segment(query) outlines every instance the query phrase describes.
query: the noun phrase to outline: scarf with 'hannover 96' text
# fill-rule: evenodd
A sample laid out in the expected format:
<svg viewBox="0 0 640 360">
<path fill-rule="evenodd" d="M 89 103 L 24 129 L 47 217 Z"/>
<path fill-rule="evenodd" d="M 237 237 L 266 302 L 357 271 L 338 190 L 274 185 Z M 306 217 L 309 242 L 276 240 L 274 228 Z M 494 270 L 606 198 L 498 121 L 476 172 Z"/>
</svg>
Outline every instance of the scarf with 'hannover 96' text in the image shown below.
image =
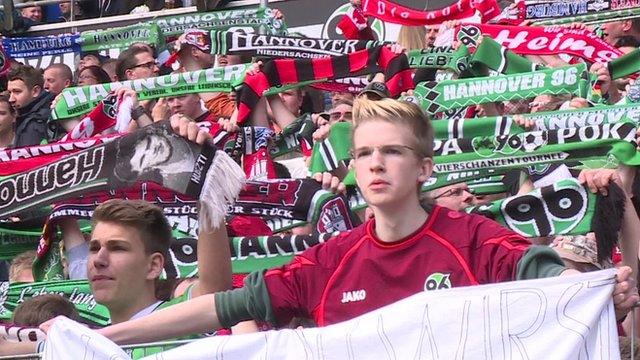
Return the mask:
<svg viewBox="0 0 640 360">
<path fill-rule="evenodd" d="M 238 90 L 238 123 L 242 124 L 248 119 L 251 112 L 268 88 L 289 84 L 295 84 L 303 81 L 331 79 L 367 74 L 382 68 L 384 73 L 388 88 L 392 96 L 396 96 L 402 91 L 413 88 L 413 84 L 407 58 L 405 54 L 395 54 L 387 46 L 378 46 L 373 48 L 359 51 L 346 55 L 314 59 L 285 59 L 273 60 L 265 63 L 261 72 L 246 76 L 243 86 Z"/>
<path fill-rule="evenodd" d="M 399 4 L 386 0 L 363 0 L 362 6 L 364 14 L 372 16 L 387 22 L 411 26 L 438 25 L 444 21 L 453 20 L 458 20 L 473 17 L 476 13 L 476 11 L 480 12 L 481 18 L 483 22 L 487 22 L 500 14 L 500 8 L 495 0 L 460 0 L 444 8 L 433 11 L 422 11 L 403 6 Z"/>
<path fill-rule="evenodd" d="M 157 24 L 151 23 L 142 23 L 128 26 L 109 29 L 91 30 L 82 32 L 79 39 L 82 51 L 85 52 L 107 50 L 114 48 L 124 49 L 135 43 L 145 43 L 153 46 L 154 48 L 159 49 L 165 45 L 165 40 L 160 28 Z"/>
<path fill-rule="evenodd" d="M 286 32 L 286 25 L 282 19 L 276 19 L 274 15 L 274 10 L 266 7 L 254 7 L 256 8 L 237 9 L 207 12 L 198 12 L 162 17 L 151 21 L 157 24 L 165 37 L 177 36 L 182 35 L 188 28 L 195 28 L 203 30 L 225 30 L 233 28 L 252 28 L 257 31 L 261 26 L 265 26 L 268 33 L 273 34 L 278 34 Z"/>
<path fill-rule="evenodd" d="M 624 211 L 624 195 L 621 189 L 613 183 L 609 185 L 609 192 L 607 196 L 592 193 L 576 179 L 567 179 L 548 186 L 538 188 L 528 194 L 514 196 L 485 205 L 468 208 L 468 212 L 480 214 L 495 220 L 507 228 L 526 237 L 543 237 L 551 235 L 573 235 L 595 232 L 598 251 L 598 260 L 602 261 L 610 258 L 617 242 Z"/>
<path fill-rule="evenodd" d="M 533 98 L 542 94 L 556 95 L 561 94 L 572 94 L 586 98 L 590 87 L 590 77 L 585 64 L 576 65 L 559 68 L 545 69 L 533 72 L 499 76 L 467 79 L 449 80 L 439 82 L 431 81 L 419 83 L 416 87 L 413 95 L 405 98 L 418 104 L 430 114 L 434 114 L 442 111 L 491 102 Z"/>
</svg>

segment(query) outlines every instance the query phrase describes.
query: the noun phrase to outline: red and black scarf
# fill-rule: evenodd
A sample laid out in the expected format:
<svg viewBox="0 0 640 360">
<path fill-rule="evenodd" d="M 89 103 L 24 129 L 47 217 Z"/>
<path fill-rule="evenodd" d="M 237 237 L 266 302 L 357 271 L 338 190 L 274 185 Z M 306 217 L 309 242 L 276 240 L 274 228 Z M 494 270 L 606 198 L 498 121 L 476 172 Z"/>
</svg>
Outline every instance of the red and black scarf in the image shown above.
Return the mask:
<svg viewBox="0 0 640 360">
<path fill-rule="evenodd" d="M 407 57 L 403 54 L 395 54 L 387 46 L 379 46 L 370 49 L 358 51 L 347 55 L 316 59 L 289 59 L 273 60 L 265 63 L 261 72 L 251 75 L 247 75 L 242 87 L 238 90 L 238 123 L 242 124 L 248 119 L 251 112 L 258 102 L 266 89 L 283 85 L 298 83 L 311 80 L 336 79 L 367 74 L 378 71 L 384 72 L 388 88 L 392 96 L 397 96 L 403 91 L 413 88 L 413 83 Z"/>
</svg>

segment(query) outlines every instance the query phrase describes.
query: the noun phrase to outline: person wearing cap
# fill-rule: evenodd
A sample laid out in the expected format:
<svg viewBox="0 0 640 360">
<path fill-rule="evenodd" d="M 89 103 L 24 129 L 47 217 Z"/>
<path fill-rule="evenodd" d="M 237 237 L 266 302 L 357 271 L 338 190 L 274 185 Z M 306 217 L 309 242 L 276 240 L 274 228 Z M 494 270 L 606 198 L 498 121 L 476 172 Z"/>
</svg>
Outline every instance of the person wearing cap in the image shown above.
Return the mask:
<svg viewBox="0 0 640 360">
<path fill-rule="evenodd" d="M 210 53 L 211 49 L 211 39 L 208 32 L 200 29 L 191 28 L 186 30 L 184 34 L 180 36 L 176 43 L 177 55 L 177 59 L 182 67 L 188 71 L 192 71 L 214 67 L 215 61 L 215 56 Z"/>
<path fill-rule="evenodd" d="M 184 34 L 180 36 L 176 43 L 176 47 L 177 53 L 168 61 L 178 60 L 182 68 L 187 71 L 192 71 L 211 68 L 215 65 L 216 59 L 214 55 L 210 54 L 211 46 L 211 39 L 208 32 L 198 29 L 187 29 Z M 211 92 L 209 93 L 200 93 L 199 96 L 204 102 L 206 108 L 214 118 L 230 118 L 235 109 L 235 102 L 227 93 L 219 92 Z"/>
<path fill-rule="evenodd" d="M 569 236 L 571 235 L 556 236 L 551 246 L 558 254 L 564 262 L 567 267 L 575 269 L 581 272 L 595 271 L 613 267 L 613 263 L 607 259 L 602 261 L 598 261 L 598 254 L 595 233 L 591 232 L 585 235 L 581 235 Z"/>
</svg>

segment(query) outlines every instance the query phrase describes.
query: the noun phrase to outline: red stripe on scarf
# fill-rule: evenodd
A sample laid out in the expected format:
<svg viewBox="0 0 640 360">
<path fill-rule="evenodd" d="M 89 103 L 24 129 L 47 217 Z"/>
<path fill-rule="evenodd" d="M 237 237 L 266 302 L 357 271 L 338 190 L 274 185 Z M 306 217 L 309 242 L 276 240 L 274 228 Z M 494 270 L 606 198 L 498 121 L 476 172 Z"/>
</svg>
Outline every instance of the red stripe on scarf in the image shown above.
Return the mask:
<svg viewBox="0 0 640 360">
<path fill-rule="evenodd" d="M 624 55 L 621 51 L 606 42 L 587 30 L 569 29 L 561 27 L 510 26 L 502 25 L 472 24 L 467 24 L 456 27 L 456 37 L 462 26 L 476 27 L 485 35 L 489 36 L 508 49 L 518 54 L 523 55 L 537 54 L 542 55 L 550 55 L 564 53 L 582 58 L 591 62 L 606 62 Z M 583 42 L 585 46 L 578 46 Z"/>
<path fill-rule="evenodd" d="M 368 64 L 370 55 L 370 50 L 363 50 L 348 54 L 349 63 L 350 71 L 352 72 L 356 72 L 366 68 Z"/>
<path fill-rule="evenodd" d="M 309 60 L 299 60 L 287 59 L 273 60 L 265 64 L 262 72 L 245 77 L 244 87 L 240 91 L 238 97 L 238 124 L 243 124 L 249 117 L 251 111 L 257 102 L 254 95 L 261 97 L 265 90 L 272 86 L 290 84 L 310 80 L 318 80 L 330 77 L 327 75 L 344 77 L 356 74 L 370 73 L 376 69 L 382 53 L 382 59 L 387 65 L 397 57 L 404 57 L 403 61 L 399 62 L 393 73 L 388 73 L 384 66 L 382 69 L 390 80 L 388 87 L 393 96 L 397 96 L 400 92 L 413 88 L 413 83 L 410 79 L 410 71 L 406 54 L 393 54 L 385 45 L 373 48 L 359 51 L 347 55 L 348 65 L 343 61 L 336 61 L 335 57 L 315 59 L 310 62 L 314 72 L 307 76 L 301 76 L 297 73 L 296 66 L 302 63 L 308 66 Z M 279 84 L 270 84 L 268 79 L 279 82 Z M 334 64 L 340 64 L 336 68 Z"/>
<path fill-rule="evenodd" d="M 60 142 L 50 144 L 2 150 L 0 152 L 0 176 L 7 176 L 30 170 L 57 160 L 66 155 L 72 154 L 85 149 L 119 137 L 122 134 L 113 134 L 107 136 L 99 137 L 95 137 L 88 139 Z"/>
<path fill-rule="evenodd" d="M 495 0 L 461 0 L 447 7 L 438 10 L 430 11 L 422 11 L 397 4 L 387 0 L 364 0 L 363 5 L 363 11 L 365 15 L 373 16 L 386 22 L 412 26 L 431 25 L 436 25 L 448 20 L 458 20 L 468 18 L 474 16 L 476 10 L 480 11 L 483 22 L 489 21 L 500 14 L 500 8 Z"/>
<path fill-rule="evenodd" d="M 330 78 L 334 77 L 334 69 L 332 65 L 331 57 L 327 59 L 323 59 L 326 61 L 312 61 L 313 72 L 315 77 L 318 79 L 323 78 Z M 322 60 L 321 58 L 317 60 Z"/>
<path fill-rule="evenodd" d="M 301 81 L 298 76 L 295 66 L 295 61 L 297 60 L 291 59 L 281 59 L 274 62 L 279 75 L 281 84 L 291 84 L 296 83 Z M 274 85 L 273 83 L 269 85 Z"/>
</svg>

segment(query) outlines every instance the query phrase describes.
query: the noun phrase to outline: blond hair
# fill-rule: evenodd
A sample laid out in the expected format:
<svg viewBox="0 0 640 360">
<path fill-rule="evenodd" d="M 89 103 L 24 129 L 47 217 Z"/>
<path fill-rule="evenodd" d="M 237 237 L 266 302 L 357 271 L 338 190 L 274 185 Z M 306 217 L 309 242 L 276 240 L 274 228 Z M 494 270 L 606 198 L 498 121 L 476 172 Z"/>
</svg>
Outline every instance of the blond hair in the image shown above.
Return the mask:
<svg viewBox="0 0 640 360">
<path fill-rule="evenodd" d="M 384 121 L 404 126 L 415 136 L 415 150 L 418 156 L 433 158 L 433 152 L 434 132 L 429 119 L 422 109 L 414 103 L 386 98 L 379 100 L 369 100 L 363 97 L 359 97 L 354 101 L 353 114 L 353 119 L 354 123 L 352 136 L 360 125 L 370 121 Z"/>
<path fill-rule="evenodd" d="M 397 40 L 397 43 L 403 47 L 408 50 L 421 49 L 425 48 L 425 41 L 427 30 L 424 26 L 407 26 L 403 25 L 400 29 Z"/>
<path fill-rule="evenodd" d="M 9 270 L 9 282 L 11 283 L 15 282 L 19 278 L 21 273 L 26 270 L 31 271 L 33 262 L 36 256 L 36 250 L 30 250 L 19 254 L 20 255 L 15 256 L 11 262 Z"/>
</svg>

